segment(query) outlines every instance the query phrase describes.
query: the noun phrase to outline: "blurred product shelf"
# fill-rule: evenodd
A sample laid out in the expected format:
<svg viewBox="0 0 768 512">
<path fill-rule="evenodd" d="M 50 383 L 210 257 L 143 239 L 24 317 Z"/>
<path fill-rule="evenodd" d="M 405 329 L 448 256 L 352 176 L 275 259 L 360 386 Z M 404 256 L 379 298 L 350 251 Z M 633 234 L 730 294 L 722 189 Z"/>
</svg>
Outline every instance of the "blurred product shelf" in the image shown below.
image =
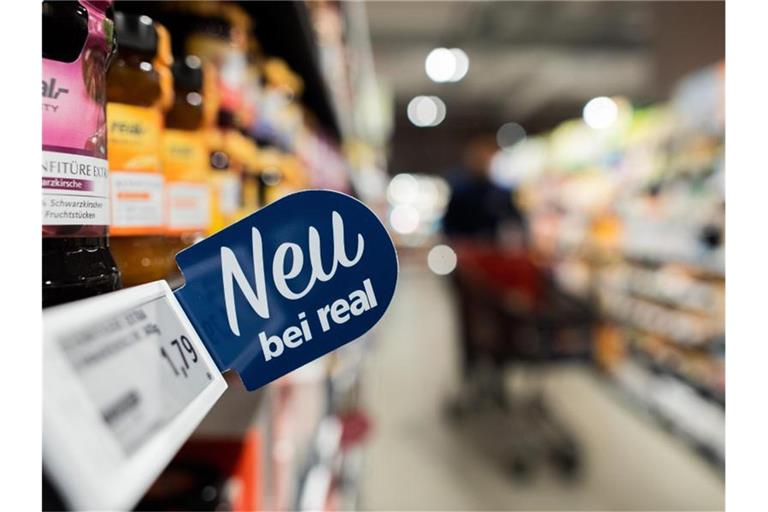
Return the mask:
<svg viewBox="0 0 768 512">
<path fill-rule="evenodd" d="M 172 479 L 187 468 L 209 468 L 209 472 L 220 476 L 206 484 L 216 488 L 217 510 L 310 510 L 327 509 L 326 504 L 333 502 L 355 502 L 357 471 L 350 474 L 350 469 L 359 466 L 355 461 L 361 455 L 354 449 L 362 431 L 356 433 L 350 420 L 357 410 L 356 390 L 359 382 L 357 372 L 351 376 L 349 366 L 359 367 L 365 354 L 368 341 L 358 339 L 357 344 L 343 348 L 333 355 L 311 363 L 280 380 L 255 392 L 246 391 L 235 374 L 228 374 L 229 388 L 202 422 L 189 440 L 137 507 L 142 510 L 158 510 L 159 502 L 152 490 L 162 493 Z M 229 463 L 230 469 L 213 471 L 225 462 Z M 178 502 L 167 501 L 166 507 L 180 506 Z M 212 503 L 203 506 L 214 508 Z"/>
<path fill-rule="evenodd" d="M 660 419 L 662 424 L 688 441 L 719 467 L 724 467 L 724 414 L 725 400 L 724 351 L 725 257 L 722 65 L 701 69 L 682 80 L 669 102 L 634 110 L 624 98 L 612 99 L 619 113 L 611 128 L 595 130 L 579 119 L 565 122 L 548 135 L 533 137 L 515 146 L 503 170 L 529 169 L 518 186 L 518 199 L 526 207 L 531 221 L 533 242 L 563 288 L 595 304 L 603 317 L 595 339 L 595 357 L 599 366 L 644 409 Z M 546 158 L 531 170 L 528 146 L 537 148 L 545 145 Z"/>
<path fill-rule="evenodd" d="M 206 230 L 211 233 L 294 191 L 310 188 L 332 189 L 358 195 L 375 210 L 377 197 L 365 183 L 373 182 L 374 193 L 384 179 L 384 145 L 392 128 L 386 112 L 379 108 L 364 5 L 332 2 L 277 1 L 263 2 L 116 2 L 113 10 L 140 17 L 138 23 L 155 24 L 161 50 L 174 53 L 173 61 L 199 68 L 187 55 L 202 57 L 204 91 L 185 94 L 199 107 L 201 94 L 213 122 L 203 140 L 211 150 L 212 219 Z M 353 507 L 357 499 L 356 481 L 361 465 L 360 442 L 365 439 L 369 421 L 358 400 L 359 372 L 371 341 L 367 337 L 338 350 L 253 393 L 246 392 L 236 374 L 225 374 L 229 387 L 136 506 L 136 510 L 332 510 Z M 177 272 L 166 277 L 173 290 L 183 285 L 183 277 Z M 170 262 L 180 247 L 167 247 L 160 257 Z M 53 509 L 63 506 L 54 490 L 46 506 Z M 355 119 L 354 108 L 365 107 L 365 120 Z M 116 85 L 127 90 L 137 86 L 128 79 Z"/>
<path fill-rule="evenodd" d="M 638 107 L 622 96 L 597 98 L 610 106 L 605 124 L 595 127 L 586 119 L 567 119 L 550 131 L 526 136 L 497 152 L 491 163 L 490 176 L 500 186 L 513 188 L 513 199 L 526 213 L 533 250 L 540 265 L 550 270 L 560 289 L 592 306 L 600 318 L 594 341 L 594 358 L 600 369 L 646 408 L 722 467 L 724 453 L 725 357 L 724 314 L 725 309 L 724 72 L 722 61 L 691 73 L 680 81 L 668 101 Z M 422 174 L 401 173 L 393 177 L 387 189 L 388 217 L 403 260 L 426 260 L 430 269 L 437 274 L 450 274 L 456 266 L 456 253 L 440 243 L 440 224 L 450 193 L 446 179 Z"/>
<path fill-rule="evenodd" d="M 302 78 L 305 88 L 303 100 L 308 108 L 313 112 L 324 129 L 338 142 L 343 138 L 336 109 L 332 100 L 332 94 L 320 62 L 320 51 L 310 13 L 310 7 L 306 2 L 294 1 L 283 2 L 277 1 L 255 2 L 243 1 L 238 3 L 250 16 L 254 21 L 254 29 L 258 34 L 265 53 L 284 59 L 288 66 Z M 339 65 L 343 67 L 344 63 L 340 60 Z"/>
<path fill-rule="evenodd" d="M 697 392 L 690 382 L 662 373 L 641 363 L 642 359 L 634 359 L 623 364 L 613 372 L 613 377 L 620 388 L 624 392 L 641 408 L 657 419 L 662 427 L 679 436 L 711 462 L 723 471 L 725 467 L 725 448 L 724 444 L 725 418 L 723 405 Z"/>
<path fill-rule="evenodd" d="M 549 133 L 530 136 L 501 152 L 496 176 L 516 185 L 517 199 L 527 214 L 536 254 L 564 291 L 590 304 L 601 316 L 593 338 L 595 364 L 629 399 L 720 467 L 724 467 L 725 355 L 724 316 L 725 278 L 723 65 L 706 68 L 685 79 L 667 102 L 635 109 L 626 98 L 612 98 L 618 114 L 611 128 L 596 129 L 579 119 L 567 120 Z M 181 232 L 164 232 L 156 253 L 138 253 L 141 265 L 148 267 L 156 260 L 175 270 L 173 257 L 178 251 L 292 192 L 310 188 L 339 190 L 357 196 L 391 225 L 403 262 L 431 261 L 450 191 L 443 178 L 403 173 L 390 180 L 386 173 L 387 143 L 393 127 L 392 102 L 375 77 L 364 2 L 302 1 L 170 2 L 132 2 L 117 0 L 113 10 L 148 18 L 155 42 L 148 69 L 157 68 L 155 114 L 166 116 L 175 100 L 203 109 L 200 133 L 204 148 L 205 221 Z M 361 369 L 376 339 L 370 334 L 250 394 L 234 374 L 225 374 L 228 387 L 172 460 L 135 506 L 137 510 L 349 510 L 357 508 L 364 443 L 372 427 L 361 402 Z M 202 76 L 170 102 L 167 87 L 183 61 L 182 75 L 200 67 Z M 455 252 L 453 260 L 438 257 L 428 265 L 436 274 L 449 274 L 456 267 Z M 111 78 L 112 91 L 135 92 L 137 83 Z M 183 277 L 176 271 L 164 276 L 173 290 L 183 285 Z M 60 508 L 53 489 L 48 508 Z M 140 282 L 157 280 L 146 272 Z"/>
</svg>

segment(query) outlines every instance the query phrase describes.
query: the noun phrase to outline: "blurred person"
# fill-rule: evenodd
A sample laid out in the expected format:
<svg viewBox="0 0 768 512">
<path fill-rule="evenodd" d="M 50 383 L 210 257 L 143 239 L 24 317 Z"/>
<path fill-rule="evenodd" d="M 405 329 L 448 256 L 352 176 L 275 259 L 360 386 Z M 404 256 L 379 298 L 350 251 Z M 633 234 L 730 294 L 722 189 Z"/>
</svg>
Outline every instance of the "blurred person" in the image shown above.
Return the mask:
<svg viewBox="0 0 768 512">
<path fill-rule="evenodd" d="M 490 180 L 491 161 L 499 149 L 494 135 L 481 135 L 470 139 L 465 148 L 462 163 L 448 173 L 448 180 L 452 191 L 443 221 L 443 232 L 448 238 L 492 244 L 510 242 L 510 232 L 518 231 L 524 240 L 525 224 L 523 214 L 513 201 L 514 191 L 501 187 Z M 517 237 L 518 245 L 522 243 L 521 237 Z"/>
<path fill-rule="evenodd" d="M 469 140 L 464 150 L 463 161 L 448 172 L 448 180 L 452 191 L 443 220 L 443 233 L 459 254 L 458 272 L 454 273 L 454 281 L 460 312 L 461 331 L 460 336 L 463 383 L 464 387 L 460 396 L 448 406 L 451 413 L 460 413 L 476 398 L 489 399 L 500 406 L 506 406 L 506 395 L 502 386 L 503 360 L 480 348 L 477 336 L 478 324 L 484 323 L 481 317 L 484 311 L 479 311 L 468 290 L 466 280 L 462 280 L 462 262 L 462 254 L 467 255 L 469 251 L 490 253 L 507 252 L 525 252 L 527 231 L 524 215 L 514 201 L 514 190 L 506 189 L 490 180 L 491 163 L 499 148 L 494 135 L 479 135 Z"/>
</svg>

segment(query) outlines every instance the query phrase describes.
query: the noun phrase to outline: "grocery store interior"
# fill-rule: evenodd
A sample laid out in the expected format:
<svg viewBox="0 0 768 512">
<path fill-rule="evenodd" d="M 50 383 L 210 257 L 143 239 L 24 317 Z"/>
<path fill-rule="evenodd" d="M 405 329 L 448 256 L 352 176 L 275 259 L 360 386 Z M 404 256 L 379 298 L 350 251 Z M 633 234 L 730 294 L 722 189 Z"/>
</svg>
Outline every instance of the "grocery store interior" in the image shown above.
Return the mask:
<svg viewBox="0 0 768 512">
<path fill-rule="evenodd" d="M 162 279 L 174 290 L 185 284 L 174 255 L 292 193 L 312 188 L 339 191 L 359 199 L 379 217 L 397 248 L 399 271 L 394 298 L 380 322 L 362 337 L 251 392 L 233 370 L 223 373 L 228 388 L 203 410 L 192 389 L 103 406 L 112 388 L 98 378 L 152 380 L 154 366 L 143 373 L 110 373 L 101 361 L 119 355 L 81 351 L 111 335 L 105 327 L 60 337 L 60 349 L 75 370 L 56 368 L 95 404 L 95 415 L 121 456 L 66 463 L 61 433 L 88 423 L 67 410 L 75 400 L 60 381 L 43 382 L 43 505 L 46 510 L 114 509 L 243 511 L 260 510 L 723 510 L 725 502 L 725 6 L 719 1 L 454 1 L 43 2 L 43 300 L 45 344 L 58 335 L 50 316 L 85 303 L 95 319 L 112 295 Z M 93 169 L 93 180 L 61 178 L 69 161 Z M 166 427 L 193 413 L 201 419 L 186 430 Z M 97 500 L 83 484 L 99 480 L 105 478 Z"/>
</svg>

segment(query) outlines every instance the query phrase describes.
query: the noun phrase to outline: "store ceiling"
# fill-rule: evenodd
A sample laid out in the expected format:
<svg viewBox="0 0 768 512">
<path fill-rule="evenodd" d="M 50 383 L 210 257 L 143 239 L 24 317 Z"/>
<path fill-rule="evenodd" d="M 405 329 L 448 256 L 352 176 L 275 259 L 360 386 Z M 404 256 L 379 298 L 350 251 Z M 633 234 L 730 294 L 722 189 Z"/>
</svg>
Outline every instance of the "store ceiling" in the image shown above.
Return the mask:
<svg viewBox="0 0 768 512">
<path fill-rule="evenodd" d="M 444 99 L 449 109 L 487 109 L 496 111 L 502 117 L 522 122 L 563 106 L 581 105 L 590 98 L 599 95 L 623 94 L 636 98 L 652 97 L 652 52 L 650 48 L 652 15 L 649 3 L 639 2 L 366 2 L 377 73 L 394 91 L 399 104 L 418 94 L 435 94 Z M 441 46 L 462 48 L 470 58 L 470 72 L 460 83 L 437 84 L 430 81 L 424 71 L 424 60 L 431 49 Z"/>
<path fill-rule="evenodd" d="M 502 1 L 408 2 L 366 1 L 376 71 L 381 82 L 387 84 L 395 96 L 394 133 L 389 153 L 389 172 L 403 172 L 441 173 L 459 160 L 466 141 L 476 134 L 493 134 L 504 122 L 519 122 L 529 134 L 545 132 L 566 119 L 580 116 L 585 102 L 599 95 L 625 95 L 637 106 L 667 99 L 678 81 L 689 72 L 724 59 L 724 3 L 715 1 L 665 1 Z M 435 47 L 459 47 L 470 56 L 469 74 L 458 83 L 435 84 L 426 76 L 424 65 L 427 55 Z M 405 116 L 409 99 L 422 94 L 439 96 L 446 104 L 446 118 L 438 127 L 416 128 Z"/>
</svg>

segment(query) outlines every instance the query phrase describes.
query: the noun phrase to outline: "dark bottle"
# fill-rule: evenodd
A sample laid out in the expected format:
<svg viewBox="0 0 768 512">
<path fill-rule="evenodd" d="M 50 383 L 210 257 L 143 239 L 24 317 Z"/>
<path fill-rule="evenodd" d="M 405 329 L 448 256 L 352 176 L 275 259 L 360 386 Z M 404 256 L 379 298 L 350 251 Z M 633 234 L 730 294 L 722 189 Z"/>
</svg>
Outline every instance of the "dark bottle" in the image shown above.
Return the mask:
<svg viewBox="0 0 768 512">
<path fill-rule="evenodd" d="M 211 172 L 211 180 L 220 217 L 214 214 L 211 230 L 215 232 L 228 226 L 241 218 L 243 201 L 242 191 L 244 164 L 242 142 L 243 138 L 235 122 L 235 114 L 227 110 L 219 109 L 216 126 L 214 135 L 208 136 L 211 143 L 211 156 L 210 160 Z"/>
<path fill-rule="evenodd" d="M 258 145 L 254 139 L 246 129 L 241 129 L 242 138 L 241 141 L 244 166 L 242 175 L 241 200 L 242 209 L 240 216 L 245 217 L 259 209 L 263 204 L 260 200 L 262 192 L 258 173 L 261 161 L 261 154 Z"/>
<path fill-rule="evenodd" d="M 109 2 L 45 1 L 42 5 L 43 40 L 42 73 L 43 158 L 42 171 L 42 295 L 43 308 L 112 291 L 121 287 L 120 274 L 111 255 L 108 238 L 109 210 L 109 177 L 106 157 L 105 122 L 106 70 L 114 49 L 113 22 L 106 15 Z"/>
<path fill-rule="evenodd" d="M 206 130 L 212 127 L 211 109 L 206 107 L 206 97 L 203 64 L 197 56 L 189 55 L 183 58 L 175 60 L 173 66 L 174 104 L 166 114 L 163 141 L 163 166 L 166 182 L 168 205 L 168 221 L 166 237 L 167 249 L 170 254 L 175 254 L 201 239 L 209 228 L 210 214 L 209 149 Z M 180 276 L 178 268 L 174 267 L 167 280 L 173 285 Z"/>
<path fill-rule="evenodd" d="M 215 109 L 215 122 L 208 134 L 210 153 L 211 213 L 208 234 L 214 233 L 228 226 L 240 218 L 242 202 L 242 182 L 243 162 L 240 142 L 241 136 L 238 130 L 238 115 L 242 109 L 242 88 L 244 84 L 246 66 L 245 39 L 247 21 L 241 15 L 236 22 L 231 13 L 240 11 L 238 7 L 221 3 L 190 2 L 183 4 L 189 16 L 189 25 L 184 46 L 185 52 L 199 56 L 209 69 L 206 80 L 214 85 L 210 88 L 213 93 L 208 101 L 209 106 Z"/>
<path fill-rule="evenodd" d="M 124 284 L 131 286 L 165 278 L 175 263 L 165 244 L 166 209 L 165 198 L 165 185 L 161 160 L 165 110 L 170 107 L 173 93 L 170 69 L 170 50 L 163 47 L 168 34 L 148 16 L 116 12 L 115 17 L 115 29 L 118 47 L 117 55 L 107 71 L 107 120 L 109 159 L 111 174 L 111 217 L 112 251 L 120 267 Z"/>
</svg>

